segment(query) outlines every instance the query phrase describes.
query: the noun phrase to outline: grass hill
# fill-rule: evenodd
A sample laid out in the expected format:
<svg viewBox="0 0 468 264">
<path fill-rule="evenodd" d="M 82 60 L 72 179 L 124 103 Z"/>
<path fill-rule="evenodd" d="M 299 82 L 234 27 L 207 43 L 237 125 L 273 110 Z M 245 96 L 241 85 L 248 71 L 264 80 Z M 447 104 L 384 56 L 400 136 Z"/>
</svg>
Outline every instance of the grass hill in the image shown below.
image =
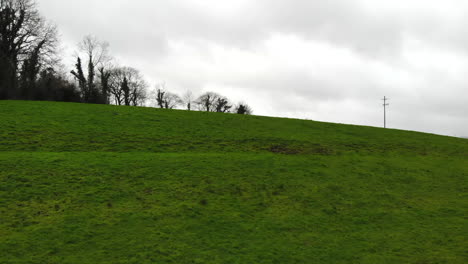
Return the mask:
<svg viewBox="0 0 468 264">
<path fill-rule="evenodd" d="M 111 106 L 42 102 L 0 101 L 0 263 L 299 263 L 467 263 L 467 224 L 468 140 L 413 132 L 277 118 Z"/>
</svg>

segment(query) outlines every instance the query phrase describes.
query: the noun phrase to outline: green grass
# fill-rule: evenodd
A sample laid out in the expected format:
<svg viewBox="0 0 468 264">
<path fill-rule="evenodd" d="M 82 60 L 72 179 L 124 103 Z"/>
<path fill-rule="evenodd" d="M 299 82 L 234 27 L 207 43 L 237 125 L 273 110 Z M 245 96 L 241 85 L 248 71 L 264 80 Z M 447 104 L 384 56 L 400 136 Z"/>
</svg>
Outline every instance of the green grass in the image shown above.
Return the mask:
<svg viewBox="0 0 468 264">
<path fill-rule="evenodd" d="M 404 131 L 276 118 L 110 106 L 41 102 L 0 101 L 0 263 L 276 263 L 415 263 L 468 263 L 467 225 L 468 140 Z"/>
</svg>

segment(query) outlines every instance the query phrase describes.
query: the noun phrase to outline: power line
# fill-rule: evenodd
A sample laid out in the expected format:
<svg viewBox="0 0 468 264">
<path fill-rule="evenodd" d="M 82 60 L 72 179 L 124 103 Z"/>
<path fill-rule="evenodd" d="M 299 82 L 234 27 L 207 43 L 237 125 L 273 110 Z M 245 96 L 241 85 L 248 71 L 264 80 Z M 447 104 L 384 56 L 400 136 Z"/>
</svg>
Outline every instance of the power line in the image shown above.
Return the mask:
<svg viewBox="0 0 468 264">
<path fill-rule="evenodd" d="M 389 103 L 386 102 L 390 99 L 385 97 L 387 96 L 384 96 L 384 99 L 382 99 L 384 102 L 383 107 L 384 105 L 384 128 L 387 128 L 386 115 L 386 109 L 388 105 L 389 107 Z"/>
</svg>

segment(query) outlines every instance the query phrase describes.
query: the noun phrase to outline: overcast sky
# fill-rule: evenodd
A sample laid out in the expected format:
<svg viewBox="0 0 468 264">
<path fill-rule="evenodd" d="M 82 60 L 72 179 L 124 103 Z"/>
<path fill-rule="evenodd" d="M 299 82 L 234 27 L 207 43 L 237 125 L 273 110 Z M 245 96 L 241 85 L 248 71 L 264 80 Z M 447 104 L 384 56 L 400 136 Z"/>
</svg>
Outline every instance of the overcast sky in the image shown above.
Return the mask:
<svg viewBox="0 0 468 264">
<path fill-rule="evenodd" d="M 383 126 L 383 108 L 381 99 L 385 96 L 391 98 L 388 113 L 388 125 L 393 128 L 421 131 L 456 136 L 468 136 L 468 1 L 464 0 L 78 0 L 38 0 L 40 10 L 44 16 L 58 26 L 65 52 L 73 51 L 84 35 L 92 34 L 110 43 L 111 52 L 121 64 L 138 68 L 152 86 L 164 82 L 169 90 L 181 94 L 188 90 L 198 94 L 207 91 L 215 91 L 237 101 L 245 101 L 260 115 L 300 118 L 338 123 Z M 72 68 L 72 62 L 65 60 L 66 67 Z"/>
</svg>

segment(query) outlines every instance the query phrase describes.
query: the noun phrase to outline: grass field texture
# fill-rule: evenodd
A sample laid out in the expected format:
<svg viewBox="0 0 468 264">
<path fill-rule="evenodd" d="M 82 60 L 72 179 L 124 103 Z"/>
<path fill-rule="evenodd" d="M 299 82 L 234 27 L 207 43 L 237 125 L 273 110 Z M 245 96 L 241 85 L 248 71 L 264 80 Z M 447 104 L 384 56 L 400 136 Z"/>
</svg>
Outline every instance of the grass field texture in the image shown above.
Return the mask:
<svg viewBox="0 0 468 264">
<path fill-rule="evenodd" d="M 418 264 L 441 263 L 468 263 L 467 225 L 468 140 L 414 132 L 278 118 L 112 106 L 42 102 L 0 101 L 0 263 L 139 263 L 411 263 Z"/>
</svg>

